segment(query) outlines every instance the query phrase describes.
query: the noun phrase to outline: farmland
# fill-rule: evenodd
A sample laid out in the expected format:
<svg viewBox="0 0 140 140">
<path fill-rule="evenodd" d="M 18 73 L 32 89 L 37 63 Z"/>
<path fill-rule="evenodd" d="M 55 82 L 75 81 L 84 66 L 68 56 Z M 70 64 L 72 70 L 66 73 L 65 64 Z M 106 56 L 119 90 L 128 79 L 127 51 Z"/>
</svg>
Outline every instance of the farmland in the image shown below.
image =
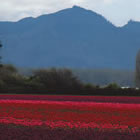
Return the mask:
<svg viewBox="0 0 140 140">
<path fill-rule="evenodd" d="M 102 140 L 106 139 L 115 140 L 124 139 L 128 140 L 131 139 L 135 140 L 139 139 L 140 135 L 140 97 L 119 97 L 87 96 L 58 96 L 54 95 L 52 96 L 46 95 L 40 96 L 42 95 L 0 95 L 0 139 L 12 139 L 16 140 L 23 139 L 32 140 L 30 139 L 57 140 L 72 140 L 70 139 L 79 140 L 91 140 L 95 139 Z"/>
</svg>

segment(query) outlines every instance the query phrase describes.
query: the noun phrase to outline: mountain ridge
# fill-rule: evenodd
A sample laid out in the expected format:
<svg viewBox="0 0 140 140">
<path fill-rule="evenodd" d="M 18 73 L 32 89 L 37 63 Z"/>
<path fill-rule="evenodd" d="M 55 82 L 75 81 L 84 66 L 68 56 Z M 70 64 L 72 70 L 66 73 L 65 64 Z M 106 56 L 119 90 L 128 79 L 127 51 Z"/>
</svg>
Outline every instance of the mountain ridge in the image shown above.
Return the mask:
<svg viewBox="0 0 140 140">
<path fill-rule="evenodd" d="M 101 15 L 89 10 L 76 6 L 62 10 L 58 12 L 51 14 L 43 15 L 36 18 L 28 17 L 18 21 L 19 22 L 0 22 L 0 40 L 2 40 L 4 47 L 2 52 L 3 54 L 3 61 L 6 63 L 12 63 L 17 66 L 30 67 L 67 67 L 90 68 L 106 68 L 129 69 L 135 69 L 135 58 L 136 54 L 139 49 L 140 43 L 138 36 L 140 35 L 140 31 L 138 30 L 140 27 L 140 23 L 138 22 L 130 21 L 126 26 L 120 27 L 115 26 Z M 134 46 L 134 49 L 131 47 Z M 24 56 L 26 53 L 26 57 Z"/>
<path fill-rule="evenodd" d="M 43 16 L 52 15 L 62 12 L 66 10 L 74 8 L 78 9 L 82 9 L 93 13 L 97 15 L 102 16 L 105 20 L 109 22 L 116 27 L 120 28 L 125 26 L 130 22 L 136 22 L 140 23 L 140 21 L 135 21 L 131 19 L 125 24 L 121 26 L 117 26 L 111 22 L 111 21 L 106 18 L 101 14 L 92 10 L 89 10 L 85 8 L 81 7 L 77 5 L 75 5 L 71 8 L 64 9 L 48 14 L 43 14 L 36 17 L 32 17 L 32 16 L 22 18 L 16 21 L 0 21 L 0 22 L 11 23 L 15 23 L 20 22 L 24 20 L 32 19 L 36 19 Z"/>
</svg>

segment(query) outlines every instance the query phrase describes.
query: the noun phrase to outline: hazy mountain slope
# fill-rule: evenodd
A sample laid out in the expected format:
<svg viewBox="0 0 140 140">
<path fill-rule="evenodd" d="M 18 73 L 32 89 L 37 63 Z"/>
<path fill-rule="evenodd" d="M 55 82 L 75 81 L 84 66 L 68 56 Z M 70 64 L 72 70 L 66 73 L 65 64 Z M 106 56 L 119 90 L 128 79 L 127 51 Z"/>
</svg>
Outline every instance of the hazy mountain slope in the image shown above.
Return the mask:
<svg viewBox="0 0 140 140">
<path fill-rule="evenodd" d="M 135 65 L 135 57 L 137 52 L 140 47 L 140 41 L 139 37 L 140 33 L 140 23 L 136 22 L 130 22 L 125 26 L 121 28 L 117 28 L 100 15 L 88 10 L 75 6 L 72 8 L 66 9 L 53 14 L 45 15 L 41 16 L 37 18 L 26 18 L 21 20 L 17 22 L 0 22 L 0 38 L 4 45 L 3 52 L 3 61 L 6 62 L 12 63 L 18 66 L 35 67 L 47 67 L 51 66 L 62 67 L 74 67 L 79 68 L 83 67 L 90 68 L 106 68 L 129 69 L 134 69 Z"/>
<path fill-rule="evenodd" d="M 111 83 L 116 83 L 121 86 L 128 87 L 128 86 L 133 87 L 135 86 L 135 73 L 133 71 L 125 70 L 121 70 L 105 69 L 88 69 L 90 70 L 86 69 L 73 69 L 73 73 L 82 81 L 86 83 L 91 83 L 95 85 L 98 85 L 103 86 L 107 85 Z"/>
</svg>

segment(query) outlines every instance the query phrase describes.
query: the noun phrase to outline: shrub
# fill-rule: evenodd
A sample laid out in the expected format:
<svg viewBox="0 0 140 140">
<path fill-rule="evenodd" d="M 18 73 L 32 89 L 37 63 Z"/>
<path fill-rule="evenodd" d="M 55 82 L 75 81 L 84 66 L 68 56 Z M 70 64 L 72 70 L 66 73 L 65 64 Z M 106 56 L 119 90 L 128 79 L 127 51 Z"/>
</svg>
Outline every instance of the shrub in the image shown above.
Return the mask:
<svg viewBox="0 0 140 140">
<path fill-rule="evenodd" d="M 111 89 L 120 89 L 120 86 L 115 83 L 112 83 L 108 85 L 104 88 Z"/>
<path fill-rule="evenodd" d="M 85 84 L 84 87 L 86 89 L 95 89 L 97 87 L 90 83 L 87 84 Z"/>
</svg>

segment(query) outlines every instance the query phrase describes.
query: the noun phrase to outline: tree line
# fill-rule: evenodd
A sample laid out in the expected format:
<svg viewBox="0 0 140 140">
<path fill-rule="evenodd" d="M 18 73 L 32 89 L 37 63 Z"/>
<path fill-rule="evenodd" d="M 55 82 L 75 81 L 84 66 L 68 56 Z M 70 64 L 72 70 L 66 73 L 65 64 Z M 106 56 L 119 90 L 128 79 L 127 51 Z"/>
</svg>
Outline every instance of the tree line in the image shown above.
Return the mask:
<svg viewBox="0 0 140 140">
<path fill-rule="evenodd" d="M 91 84 L 87 83 L 83 83 L 77 76 L 76 77 L 70 69 L 63 68 L 59 69 L 54 68 L 44 69 L 35 69 L 28 75 L 20 74 L 16 67 L 12 66 L 14 65 L 3 64 L 3 65 L 0 69 L 0 93 L 2 94 L 6 93 L 17 94 L 48 94 L 69 95 L 102 95 L 109 96 L 107 95 L 116 96 L 123 96 L 127 95 L 132 96 L 138 96 L 140 95 L 140 91 L 133 88 L 123 89 L 118 85 L 116 83 L 112 83 L 103 87 L 101 87 L 98 85 Z"/>
<path fill-rule="evenodd" d="M 0 55 L 0 94 L 9 93 L 14 94 L 12 93 L 19 94 L 50 94 L 77 95 L 104 95 L 109 96 L 107 95 L 116 96 L 139 96 L 140 94 L 140 90 L 137 90 L 133 88 L 123 89 L 118 85 L 116 83 L 112 83 L 103 87 L 101 87 L 98 85 L 91 84 L 82 82 L 72 71 L 72 70 L 64 68 L 62 69 L 51 68 L 47 69 L 33 69 L 30 75 L 26 75 L 19 73 L 19 72 L 16 67 L 12 66 L 14 65 L 2 64 L 1 60 L 2 58 Z M 140 72 L 139 70 L 138 72 L 138 65 L 137 67 L 137 76 Z M 0 41 L 0 48 L 2 48 L 2 44 Z"/>
</svg>

